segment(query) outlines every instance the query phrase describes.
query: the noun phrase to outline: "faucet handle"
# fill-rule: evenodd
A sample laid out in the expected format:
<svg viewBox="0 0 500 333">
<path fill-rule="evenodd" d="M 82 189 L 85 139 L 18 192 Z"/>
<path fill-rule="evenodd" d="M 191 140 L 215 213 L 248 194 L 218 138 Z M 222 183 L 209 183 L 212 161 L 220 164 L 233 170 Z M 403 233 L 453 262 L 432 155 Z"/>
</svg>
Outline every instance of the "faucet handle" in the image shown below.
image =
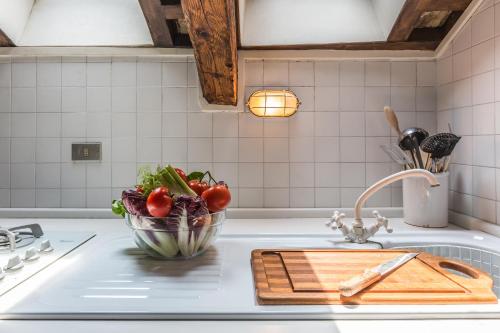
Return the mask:
<svg viewBox="0 0 500 333">
<path fill-rule="evenodd" d="M 342 220 L 345 216 L 345 214 L 338 211 L 335 211 L 333 215 L 330 219 L 326 224 L 327 226 L 332 228 L 333 229 L 341 228 L 343 225 Z"/>
<path fill-rule="evenodd" d="M 377 219 L 377 224 L 380 228 L 381 227 L 383 226 L 388 233 L 392 233 L 393 231 L 393 229 L 388 226 L 388 224 L 389 220 L 385 217 L 380 214 L 377 210 L 375 210 L 372 212 L 373 216 Z"/>
</svg>

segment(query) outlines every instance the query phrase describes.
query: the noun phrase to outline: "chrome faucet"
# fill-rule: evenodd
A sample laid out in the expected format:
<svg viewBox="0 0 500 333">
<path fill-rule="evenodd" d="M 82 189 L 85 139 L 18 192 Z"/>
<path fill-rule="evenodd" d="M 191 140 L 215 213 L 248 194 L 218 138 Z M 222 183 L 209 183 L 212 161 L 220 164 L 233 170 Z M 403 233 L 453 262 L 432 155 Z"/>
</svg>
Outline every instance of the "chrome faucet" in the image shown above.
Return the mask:
<svg viewBox="0 0 500 333">
<path fill-rule="evenodd" d="M 355 216 L 354 221 L 350 227 L 341 221 L 345 218 L 345 214 L 335 211 L 329 222 L 327 222 L 327 226 L 333 229 L 340 229 L 346 240 L 357 243 L 364 243 L 377 232 L 383 226 L 389 234 L 394 230 L 388 226 L 388 219 L 375 210 L 372 212 L 377 221 L 376 223 L 368 227 L 365 227 L 361 216 L 363 207 L 365 203 L 371 196 L 384 187 L 392 183 L 405 178 L 416 177 L 421 177 L 426 178 L 432 187 L 439 186 L 439 183 L 435 176 L 429 171 L 422 169 L 412 169 L 399 172 L 382 179 L 377 182 L 364 191 L 358 198 L 355 204 L 354 210 Z"/>
</svg>

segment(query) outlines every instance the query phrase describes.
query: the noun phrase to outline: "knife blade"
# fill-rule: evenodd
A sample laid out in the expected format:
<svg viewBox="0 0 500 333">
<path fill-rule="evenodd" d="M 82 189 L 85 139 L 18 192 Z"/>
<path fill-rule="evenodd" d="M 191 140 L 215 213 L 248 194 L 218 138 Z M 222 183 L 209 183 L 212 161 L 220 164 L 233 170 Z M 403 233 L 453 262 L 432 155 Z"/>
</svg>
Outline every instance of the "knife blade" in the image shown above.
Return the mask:
<svg viewBox="0 0 500 333">
<path fill-rule="evenodd" d="M 393 271 L 418 255 L 418 253 L 406 253 L 370 269 L 365 270 L 363 274 L 355 276 L 348 280 L 342 281 L 339 285 L 339 290 L 341 295 L 347 297 L 352 296 L 376 282 L 386 275 Z"/>
</svg>

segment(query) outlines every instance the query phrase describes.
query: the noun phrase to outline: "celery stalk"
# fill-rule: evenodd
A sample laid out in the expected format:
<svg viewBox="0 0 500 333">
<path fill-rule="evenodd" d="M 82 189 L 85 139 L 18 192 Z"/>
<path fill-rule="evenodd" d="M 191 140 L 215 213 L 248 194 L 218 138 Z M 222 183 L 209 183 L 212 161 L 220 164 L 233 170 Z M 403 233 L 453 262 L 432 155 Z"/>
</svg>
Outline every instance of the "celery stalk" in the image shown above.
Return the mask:
<svg viewBox="0 0 500 333">
<path fill-rule="evenodd" d="M 183 189 L 179 186 L 177 182 L 172 176 L 169 171 L 165 168 L 160 173 L 161 178 L 163 183 L 168 187 L 170 192 L 176 194 L 184 194 L 184 193 Z"/>
<path fill-rule="evenodd" d="M 174 180 L 176 184 L 181 190 L 180 192 L 184 192 L 181 194 L 185 194 L 187 195 L 196 197 L 197 195 L 186 183 L 177 173 L 174 168 L 170 165 L 169 164 L 166 168 L 166 169 L 170 175 Z"/>
</svg>

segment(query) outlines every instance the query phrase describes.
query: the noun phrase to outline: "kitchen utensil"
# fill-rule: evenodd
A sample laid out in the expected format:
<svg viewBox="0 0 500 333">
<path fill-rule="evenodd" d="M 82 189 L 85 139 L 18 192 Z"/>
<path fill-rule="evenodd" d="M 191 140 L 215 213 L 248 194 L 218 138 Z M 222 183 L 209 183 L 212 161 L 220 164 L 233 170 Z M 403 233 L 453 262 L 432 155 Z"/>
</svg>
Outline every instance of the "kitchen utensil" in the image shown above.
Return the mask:
<svg viewBox="0 0 500 333">
<path fill-rule="evenodd" d="M 381 280 L 351 297 L 341 297 L 339 290 L 340 282 L 363 273 L 364 268 L 378 265 L 406 253 L 415 251 L 401 250 L 373 250 L 307 249 L 302 250 L 280 249 L 261 249 L 252 251 L 251 261 L 258 304 L 282 305 L 347 304 L 450 304 L 497 303 L 497 299 L 492 290 L 492 280 L 487 274 L 467 264 L 425 253 L 421 253 Z M 468 278 L 454 274 L 446 269 L 452 269 L 468 276 Z"/>
<path fill-rule="evenodd" d="M 142 216 L 138 216 L 127 214 L 125 218 L 128 226 L 133 230 L 134 240 L 137 246 L 143 250 L 150 256 L 158 258 L 169 259 L 182 259 L 191 258 L 199 255 L 206 251 L 216 239 L 221 230 L 225 217 L 225 210 L 220 212 L 203 215 L 188 220 L 186 217 L 175 217 L 157 218 Z"/>
<path fill-rule="evenodd" d="M 398 164 L 410 169 L 415 167 L 415 166 L 408 156 L 398 145 L 394 144 L 386 144 L 380 146 L 383 151 L 395 162 Z"/>
<path fill-rule="evenodd" d="M 424 168 L 424 165 L 420 151 L 420 145 L 423 140 L 429 136 L 428 132 L 422 128 L 412 127 L 413 128 L 408 128 L 403 131 L 400 139 L 399 146 L 404 150 L 408 150 L 413 151 L 417 158 L 418 164 L 416 163 L 419 168 Z"/>
<path fill-rule="evenodd" d="M 384 113 L 386 117 L 386 119 L 392 129 L 394 129 L 398 135 L 399 138 L 401 138 L 402 134 L 402 132 L 399 127 L 399 124 L 398 119 L 395 113 L 391 107 L 387 106 L 385 106 L 384 109 Z"/>
<path fill-rule="evenodd" d="M 379 265 L 370 269 L 365 270 L 364 274 L 355 276 L 348 280 L 341 282 L 339 286 L 340 294 L 343 296 L 348 297 L 352 296 L 376 282 L 382 279 L 382 278 L 418 255 L 418 253 L 406 253 L 408 254 L 403 254 L 397 257 Z"/>
<path fill-rule="evenodd" d="M 388 106 L 384 106 L 384 112 L 387 121 L 390 127 L 398 134 L 398 138 L 400 145 L 400 147 L 404 150 L 410 151 L 411 156 L 413 160 L 414 165 L 417 165 L 417 160 L 415 156 L 419 157 L 419 151 L 417 155 L 417 150 L 416 145 L 412 137 L 405 136 L 404 132 L 400 130 L 398 119 L 393 109 Z M 420 163 L 421 156 L 419 161 Z"/>
<path fill-rule="evenodd" d="M 422 141 L 420 145 L 421 149 L 425 152 L 430 153 L 430 157 L 432 160 L 432 165 L 429 170 L 436 173 L 445 171 L 446 162 L 442 167 L 440 161 L 451 154 L 461 137 L 458 136 L 452 133 L 439 133 L 426 138 Z"/>
</svg>

